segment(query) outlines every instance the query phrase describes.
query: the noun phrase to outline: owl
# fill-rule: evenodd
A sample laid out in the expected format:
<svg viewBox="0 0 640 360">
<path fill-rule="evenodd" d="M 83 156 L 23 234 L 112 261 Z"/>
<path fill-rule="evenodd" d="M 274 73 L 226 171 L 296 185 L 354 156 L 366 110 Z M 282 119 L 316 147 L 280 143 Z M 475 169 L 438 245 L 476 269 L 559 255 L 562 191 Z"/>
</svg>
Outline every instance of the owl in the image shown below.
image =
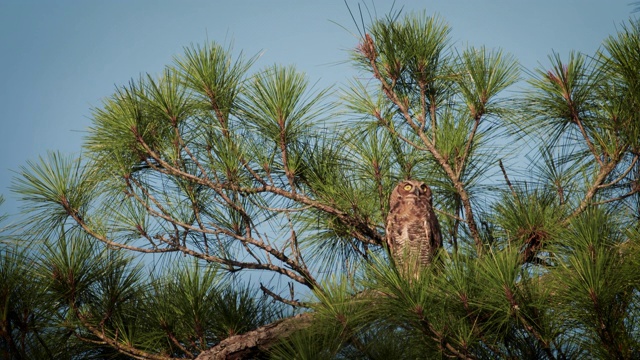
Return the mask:
<svg viewBox="0 0 640 360">
<path fill-rule="evenodd" d="M 398 267 L 403 267 L 407 259 L 414 259 L 421 268 L 430 264 L 437 249 L 443 246 L 439 223 L 433 209 L 431 189 L 424 182 L 413 180 L 407 180 L 399 183 L 391 193 L 390 202 L 390 210 L 386 220 L 386 241 L 392 257 Z"/>
</svg>

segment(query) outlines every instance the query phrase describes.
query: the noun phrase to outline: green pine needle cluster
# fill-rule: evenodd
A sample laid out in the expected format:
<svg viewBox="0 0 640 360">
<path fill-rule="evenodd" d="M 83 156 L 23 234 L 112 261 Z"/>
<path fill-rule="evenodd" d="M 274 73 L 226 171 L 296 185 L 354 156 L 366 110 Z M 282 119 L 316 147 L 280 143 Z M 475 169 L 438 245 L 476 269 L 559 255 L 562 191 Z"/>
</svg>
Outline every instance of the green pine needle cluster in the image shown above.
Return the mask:
<svg viewBox="0 0 640 360">
<path fill-rule="evenodd" d="M 248 57 L 215 43 L 188 46 L 157 76 L 147 74 L 119 87 L 94 110 L 80 159 L 52 152 L 18 169 L 12 188 L 23 204 L 21 221 L 1 229 L 0 246 L 0 357 L 11 359 L 173 359 L 180 358 L 377 359 L 459 358 L 464 359 L 636 359 L 640 357 L 640 161 L 640 21 L 629 21 L 594 54 L 570 53 L 566 59 L 555 52 L 535 70 L 523 69 L 507 51 L 482 47 L 455 48 L 447 23 L 436 15 L 396 13 L 365 23 L 350 56 L 358 73 L 338 90 L 318 88 L 295 66 L 272 65 L 255 70 L 259 55 Z M 427 268 L 397 269 L 390 260 L 384 234 L 390 194 L 398 180 L 418 179 L 429 185 L 445 243 Z"/>
</svg>

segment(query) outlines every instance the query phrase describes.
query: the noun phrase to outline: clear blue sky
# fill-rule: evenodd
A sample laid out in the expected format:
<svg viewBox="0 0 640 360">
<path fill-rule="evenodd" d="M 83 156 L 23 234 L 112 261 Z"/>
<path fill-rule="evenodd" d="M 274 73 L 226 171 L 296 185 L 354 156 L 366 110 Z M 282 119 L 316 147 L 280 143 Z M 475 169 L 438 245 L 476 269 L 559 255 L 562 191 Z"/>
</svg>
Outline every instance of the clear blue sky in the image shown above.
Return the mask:
<svg viewBox="0 0 640 360">
<path fill-rule="evenodd" d="M 14 212 L 16 204 L 8 190 L 14 170 L 50 150 L 59 150 L 67 154 L 80 154 L 83 137 L 90 122 L 91 108 L 100 105 L 101 99 L 110 95 L 116 85 L 121 85 L 142 73 L 156 74 L 188 45 L 213 40 L 223 44 L 233 41 L 235 50 L 252 55 L 264 50 L 264 55 L 256 65 L 256 69 L 276 63 L 293 64 L 321 86 L 342 83 L 356 72 L 350 65 L 340 63 L 348 57 L 344 50 L 356 46 L 356 39 L 333 22 L 355 29 L 343 0 L 253 0 L 204 1 L 198 0 L 0 0 L 0 192 L 8 200 L 0 212 Z M 395 7 L 440 14 L 453 28 L 452 37 L 461 49 L 468 44 L 501 48 L 513 54 L 527 69 L 545 63 L 551 49 L 565 55 L 572 49 L 591 54 L 598 48 L 602 40 L 633 15 L 632 0 L 448 0 L 418 1 L 398 0 Z M 379 15 L 389 11 L 392 1 L 375 0 Z M 348 0 L 351 8 L 356 10 L 358 1 Z M 372 0 L 362 0 L 361 4 L 371 6 Z"/>
</svg>

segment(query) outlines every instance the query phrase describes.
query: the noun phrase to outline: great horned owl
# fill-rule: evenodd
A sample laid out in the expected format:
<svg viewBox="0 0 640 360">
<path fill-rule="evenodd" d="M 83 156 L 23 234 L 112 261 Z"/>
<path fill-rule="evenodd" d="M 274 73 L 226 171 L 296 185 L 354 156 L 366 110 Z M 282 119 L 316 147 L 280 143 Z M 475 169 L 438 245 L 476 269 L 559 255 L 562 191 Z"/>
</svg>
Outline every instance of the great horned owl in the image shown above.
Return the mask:
<svg viewBox="0 0 640 360">
<path fill-rule="evenodd" d="M 442 246 L 442 240 L 439 223 L 433 209 L 431 189 L 425 183 L 414 180 L 407 180 L 399 183 L 391 193 L 390 202 L 390 210 L 386 222 L 386 241 L 391 254 L 397 266 L 402 266 L 407 258 L 415 259 L 420 266 L 426 266 L 430 264 L 437 249 Z"/>
</svg>

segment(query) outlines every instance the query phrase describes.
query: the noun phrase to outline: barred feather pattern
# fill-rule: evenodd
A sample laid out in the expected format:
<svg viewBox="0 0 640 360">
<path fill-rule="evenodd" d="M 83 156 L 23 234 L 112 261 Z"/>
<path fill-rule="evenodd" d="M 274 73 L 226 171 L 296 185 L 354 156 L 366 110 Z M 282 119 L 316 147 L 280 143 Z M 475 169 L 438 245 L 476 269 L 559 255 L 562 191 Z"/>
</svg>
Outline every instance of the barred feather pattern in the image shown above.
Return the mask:
<svg viewBox="0 0 640 360">
<path fill-rule="evenodd" d="M 390 210 L 386 220 L 386 241 L 393 260 L 398 267 L 404 267 L 407 259 L 415 259 L 420 267 L 431 265 L 435 253 L 442 245 L 442 238 L 438 221 L 433 208 L 431 189 L 425 183 L 415 180 L 406 180 L 399 183 L 391 193 L 390 202 Z"/>
</svg>

